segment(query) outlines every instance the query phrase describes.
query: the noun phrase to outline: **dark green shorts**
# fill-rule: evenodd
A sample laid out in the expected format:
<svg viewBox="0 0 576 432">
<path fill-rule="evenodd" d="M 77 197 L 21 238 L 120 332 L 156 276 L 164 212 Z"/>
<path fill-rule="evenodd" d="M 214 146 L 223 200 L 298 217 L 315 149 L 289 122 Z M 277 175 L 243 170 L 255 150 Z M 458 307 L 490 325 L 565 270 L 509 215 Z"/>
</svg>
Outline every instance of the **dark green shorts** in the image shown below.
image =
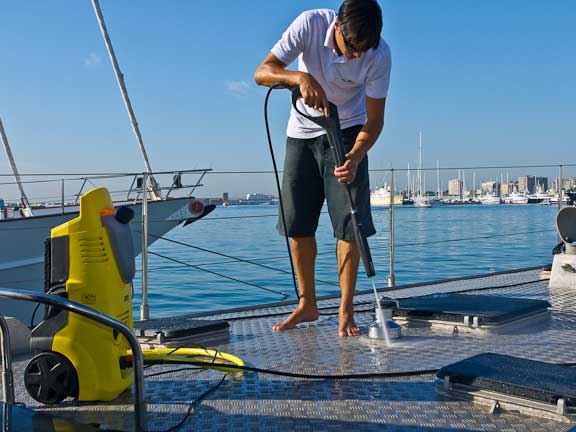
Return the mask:
<svg viewBox="0 0 576 432">
<path fill-rule="evenodd" d="M 289 237 L 311 237 L 315 235 L 321 211 L 325 198 L 332 223 L 335 238 L 345 240 L 354 240 L 350 209 L 344 184 L 338 183 L 334 173 L 335 165 L 326 134 L 315 138 L 305 139 L 287 138 L 286 153 L 282 183 L 282 195 L 287 229 Z M 368 169 L 368 157 L 366 156 L 358 167 L 355 179 L 349 186 L 357 211 L 356 215 L 363 233 L 368 237 L 376 233 L 372 220 L 370 209 L 370 191 Z M 351 150 L 362 126 L 355 126 L 342 130 L 344 144 L 346 153 Z M 280 234 L 285 235 L 280 214 L 277 228 Z"/>
</svg>

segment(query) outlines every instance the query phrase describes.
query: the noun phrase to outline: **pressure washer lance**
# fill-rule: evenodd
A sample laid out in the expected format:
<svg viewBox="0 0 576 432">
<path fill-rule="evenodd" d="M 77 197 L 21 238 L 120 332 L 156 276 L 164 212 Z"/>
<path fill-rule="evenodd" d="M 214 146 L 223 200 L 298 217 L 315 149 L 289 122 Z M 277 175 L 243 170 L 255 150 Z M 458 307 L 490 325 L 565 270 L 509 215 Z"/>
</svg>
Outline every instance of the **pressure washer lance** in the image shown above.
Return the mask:
<svg viewBox="0 0 576 432">
<path fill-rule="evenodd" d="M 292 104 L 295 110 L 302 116 L 323 128 L 326 132 L 328 140 L 336 166 L 343 166 L 345 154 L 338 110 L 337 106 L 329 101 L 329 111 L 328 116 L 323 115 L 317 116 L 311 116 L 301 111 L 298 106 L 298 100 L 303 96 L 298 86 L 291 88 L 292 94 Z M 357 212 L 351 192 L 348 184 L 343 184 L 346 189 L 355 241 L 357 246 L 368 278 L 372 278 L 376 275 L 367 239 L 362 230 L 362 226 L 356 216 Z M 375 334 L 383 334 L 387 344 L 390 345 L 390 338 L 388 329 L 377 293 L 374 279 L 371 279 L 372 285 L 375 294 L 378 323 L 383 331 L 375 332 L 373 337 L 383 337 Z"/>
</svg>

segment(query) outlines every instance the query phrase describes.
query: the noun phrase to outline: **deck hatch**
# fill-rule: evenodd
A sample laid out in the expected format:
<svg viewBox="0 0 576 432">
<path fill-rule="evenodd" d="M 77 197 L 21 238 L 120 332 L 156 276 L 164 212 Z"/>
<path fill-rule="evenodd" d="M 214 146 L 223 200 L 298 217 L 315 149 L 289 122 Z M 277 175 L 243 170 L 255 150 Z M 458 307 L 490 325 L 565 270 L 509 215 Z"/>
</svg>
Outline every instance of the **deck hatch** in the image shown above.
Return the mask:
<svg viewBox="0 0 576 432">
<path fill-rule="evenodd" d="M 396 316 L 410 320 L 437 321 L 449 324 L 464 324 L 470 326 L 495 326 L 546 312 L 550 305 L 547 301 L 528 299 L 481 295 L 449 294 L 432 295 L 399 300 L 399 307 L 395 314 Z"/>
<path fill-rule="evenodd" d="M 142 343 L 161 344 L 167 346 L 180 345 L 184 342 L 198 342 L 218 336 L 228 335 L 229 323 L 222 320 L 175 319 L 165 318 L 163 319 L 154 319 L 134 322 L 134 329 L 137 336 Z"/>
<path fill-rule="evenodd" d="M 518 411 L 525 414 L 549 418 L 562 421 L 573 421 L 576 404 L 576 368 L 511 356 L 491 353 L 484 353 L 443 367 L 437 374 L 437 382 L 439 391 L 458 398 L 463 397 L 470 399 L 477 403 L 491 406 L 491 412 L 506 411 Z"/>
</svg>

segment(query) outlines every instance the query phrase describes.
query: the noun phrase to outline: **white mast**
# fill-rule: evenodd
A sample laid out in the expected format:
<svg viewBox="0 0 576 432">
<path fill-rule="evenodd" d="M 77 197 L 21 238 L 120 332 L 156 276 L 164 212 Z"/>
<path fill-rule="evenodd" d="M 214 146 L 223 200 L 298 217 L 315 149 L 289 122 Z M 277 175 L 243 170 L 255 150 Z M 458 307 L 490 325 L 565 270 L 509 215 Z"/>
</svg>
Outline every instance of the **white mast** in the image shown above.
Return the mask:
<svg viewBox="0 0 576 432">
<path fill-rule="evenodd" d="M 410 172 L 410 163 L 408 163 L 407 176 L 407 198 L 410 199 L 411 193 L 411 189 Z"/>
<path fill-rule="evenodd" d="M 473 189 L 472 196 L 475 200 L 476 196 L 476 174 L 474 170 L 473 175 Z"/>
<path fill-rule="evenodd" d="M 21 212 L 23 216 L 28 217 L 33 216 L 32 210 L 27 197 L 25 193 L 22 185 L 21 178 L 17 169 L 13 155 L 10 148 L 7 136 L 4 129 L 3 124 L 0 117 L 0 136 L 4 145 L 5 150 L 10 163 L 13 174 L 16 182 L 20 191 L 21 198 L 21 202 L 23 207 Z"/>
<path fill-rule="evenodd" d="M 422 133 L 420 130 L 419 135 L 419 158 L 418 179 L 418 196 L 422 196 L 422 175 L 421 171 L 422 167 Z"/>
<path fill-rule="evenodd" d="M 151 185 L 150 195 L 152 200 L 157 200 L 161 199 L 161 192 L 158 184 L 152 174 L 152 170 L 144 145 L 140 131 L 127 91 L 124 80 L 124 76 L 120 70 L 107 30 L 98 0 L 92 0 L 93 6 L 108 53 L 113 66 L 114 72 L 131 122 L 132 128 L 140 148 Z"/>
<path fill-rule="evenodd" d="M 458 169 L 458 182 L 459 196 L 460 200 L 462 200 L 463 194 L 463 185 L 461 179 L 461 169 Z"/>
<path fill-rule="evenodd" d="M 422 177 L 423 188 L 421 192 L 420 196 L 425 196 L 426 194 L 426 172 L 423 172 Z"/>
<path fill-rule="evenodd" d="M 439 162 L 437 159 L 437 198 L 439 199 L 441 198 L 440 185 L 440 179 L 439 166 Z"/>
</svg>

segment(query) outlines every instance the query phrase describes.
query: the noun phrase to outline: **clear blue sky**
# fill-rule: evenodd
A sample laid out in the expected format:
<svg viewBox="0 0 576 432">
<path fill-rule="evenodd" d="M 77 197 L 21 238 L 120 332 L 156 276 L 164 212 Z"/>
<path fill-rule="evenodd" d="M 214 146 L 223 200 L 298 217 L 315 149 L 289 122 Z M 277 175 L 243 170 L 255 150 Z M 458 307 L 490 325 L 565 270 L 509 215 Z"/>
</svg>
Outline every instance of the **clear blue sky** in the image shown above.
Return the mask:
<svg viewBox="0 0 576 432">
<path fill-rule="evenodd" d="M 385 130 L 370 155 L 372 168 L 403 167 L 417 160 L 418 130 L 424 131 L 424 166 L 462 166 L 575 162 L 576 84 L 576 2 L 571 0 L 537 1 L 505 0 L 381 0 L 384 20 L 383 37 L 392 48 L 393 66 Z M 265 170 L 271 167 L 263 121 L 264 89 L 255 86 L 251 74 L 292 19 L 303 10 L 319 7 L 338 8 L 340 1 L 227 1 L 221 2 L 100 0 L 106 21 L 133 102 L 154 171 L 208 167 L 218 170 Z M 139 171 L 143 166 L 89 0 L 30 0 L 23 2 L 4 2 L 0 10 L 0 112 L 21 172 Z M 217 195 L 226 189 L 233 194 L 252 191 L 273 192 L 271 176 L 209 176 L 200 195 Z M 282 160 L 289 93 L 279 92 L 274 94 L 270 112 L 275 146 Z M 0 173 L 10 172 L 5 156 L 0 152 Z"/>
</svg>

